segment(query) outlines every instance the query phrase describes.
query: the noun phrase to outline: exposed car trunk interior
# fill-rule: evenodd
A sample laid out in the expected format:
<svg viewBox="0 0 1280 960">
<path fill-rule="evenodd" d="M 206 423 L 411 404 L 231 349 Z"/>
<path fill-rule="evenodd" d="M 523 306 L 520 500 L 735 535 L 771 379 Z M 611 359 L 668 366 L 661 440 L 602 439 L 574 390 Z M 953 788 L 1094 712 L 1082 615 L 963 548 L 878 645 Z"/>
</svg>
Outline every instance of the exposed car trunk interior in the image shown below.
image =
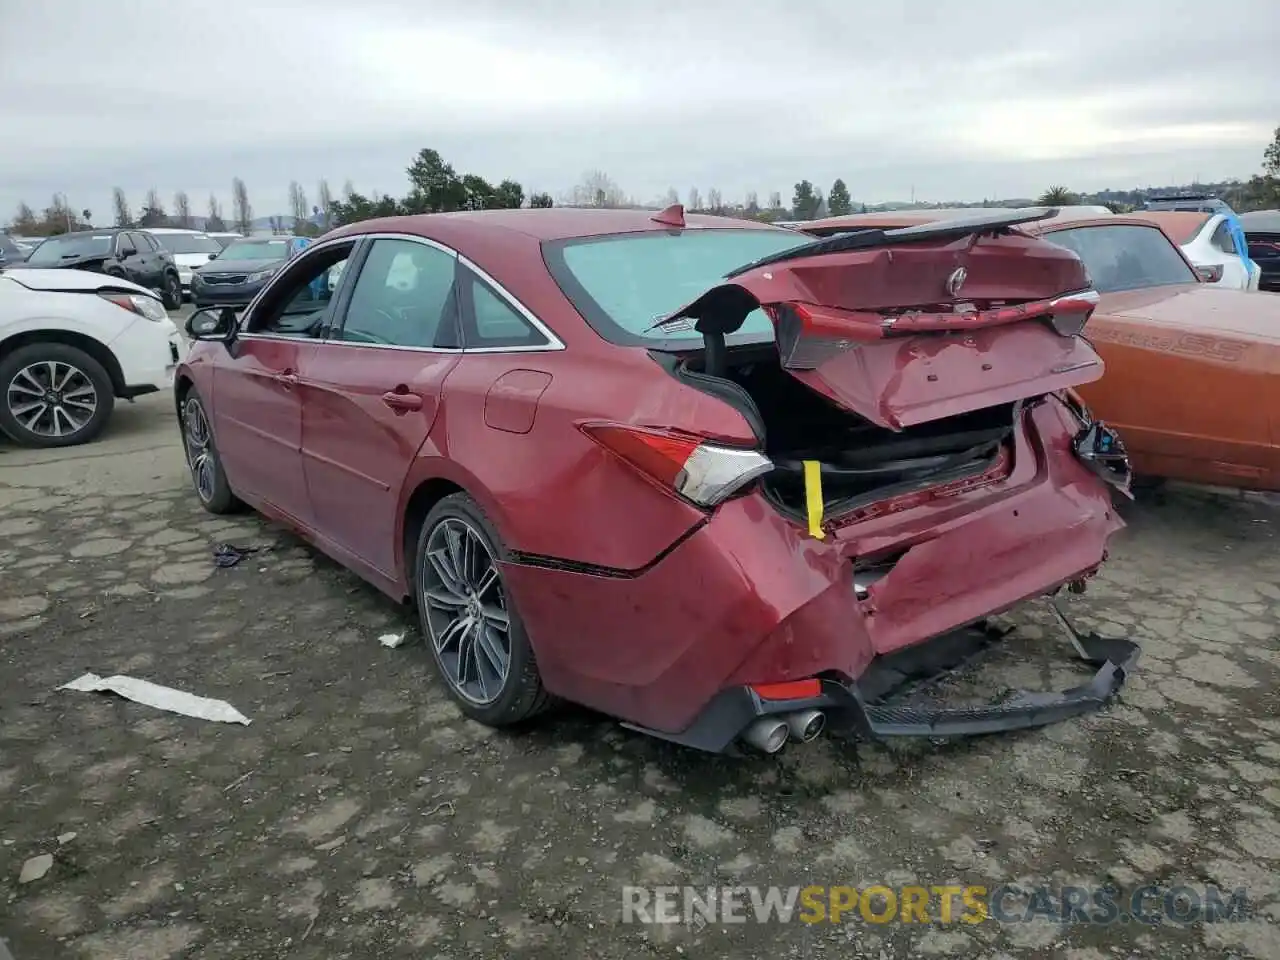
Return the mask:
<svg viewBox="0 0 1280 960">
<path fill-rule="evenodd" d="M 750 397 L 750 419 L 764 441 L 764 451 L 776 467 L 763 481 L 766 494 L 782 511 L 799 515 L 805 511 L 806 494 L 803 461 L 817 461 L 821 466 L 824 512 L 831 517 L 889 496 L 961 479 L 985 471 L 997 461 L 1001 446 L 1011 437 L 1019 404 L 1006 403 L 909 427 L 897 432 L 875 425 L 823 397 L 794 378 L 780 365 L 776 348 L 771 345 L 729 350 L 721 378 L 702 373 L 703 355 L 688 355 L 675 371 L 681 378 L 742 408 Z"/>
</svg>

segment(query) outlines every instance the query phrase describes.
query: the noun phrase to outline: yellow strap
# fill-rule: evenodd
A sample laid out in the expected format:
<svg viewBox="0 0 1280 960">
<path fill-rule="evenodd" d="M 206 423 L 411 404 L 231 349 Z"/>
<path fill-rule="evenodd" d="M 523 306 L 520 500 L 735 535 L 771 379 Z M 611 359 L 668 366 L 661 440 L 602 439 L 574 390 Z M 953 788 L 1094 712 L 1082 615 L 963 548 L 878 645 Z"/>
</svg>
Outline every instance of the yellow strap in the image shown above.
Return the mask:
<svg viewBox="0 0 1280 960">
<path fill-rule="evenodd" d="M 821 464 L 817 461 L 807 460 L 803 462 L 809 534 L 816 539 L 825 539 L 825 534 L 822 529 L 824 502 L 821 480 Z"/>
</svg>

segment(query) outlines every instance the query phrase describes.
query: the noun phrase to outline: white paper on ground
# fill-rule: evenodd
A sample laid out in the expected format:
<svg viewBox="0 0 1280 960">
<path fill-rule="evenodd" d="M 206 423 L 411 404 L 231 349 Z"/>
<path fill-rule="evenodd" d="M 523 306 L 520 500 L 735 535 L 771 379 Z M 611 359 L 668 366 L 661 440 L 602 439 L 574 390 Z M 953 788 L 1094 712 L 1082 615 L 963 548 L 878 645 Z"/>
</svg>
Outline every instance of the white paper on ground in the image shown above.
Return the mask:
<svg viewBox="0 0 1280 960">
<path fill-rule="evenodd" d="M 213 722 L 248 724 L 252 722 L 225 701 L 211 699 L 180 691 L 144 680 L 118 675 L 103 678 L 91 673 L 87 673 L 58 689 L 88 692 L 111 692 L 132 701 L 159 709 Z"/>
<path fill-rule="evenodd" d="M 400 633 L 389 633 L 381 635 L 379 638 L 380 643 L 385 647 L 394 648 L 401 646 L 405 641 L 407 634 L 405 631 Z"/>
</svg>

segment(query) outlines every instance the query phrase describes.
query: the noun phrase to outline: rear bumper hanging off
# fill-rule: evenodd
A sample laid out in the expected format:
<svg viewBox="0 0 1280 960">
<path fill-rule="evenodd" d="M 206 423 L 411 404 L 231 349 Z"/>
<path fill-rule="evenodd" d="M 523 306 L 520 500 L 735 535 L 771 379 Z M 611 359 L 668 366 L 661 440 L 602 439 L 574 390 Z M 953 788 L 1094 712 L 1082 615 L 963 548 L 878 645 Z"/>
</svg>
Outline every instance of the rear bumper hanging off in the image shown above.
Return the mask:
<svg viewBox="0 0 1280 960">
<path fill-rule="evenodd" d="M 826 715 L 828 729 L 852 729 L 872 737 L 915 737 L 948 738 L 997 733 L 1039 727 L 1097 710 L 1120 691 L 1139 659 L 1140 647 L 1132 640 L 1079 634 L 1052 600 L 1048 605 L 1081 660 L 1098 670 L 1087 683 L 1058 692 L 1020 691 L 999 704 L 955 707 L 902 705 L 884 702 L 883 684 L 860 682 L 845 684 L 827 678 L 821 681 L 818 695 L 791 699 L 766 699 L 748 685 L 727 689 L 718 694 L 687 729 L 674 734 L 628 724 L 623 726 L 669 741 L 714 753 L 724 752 L 733 745 L 752 722 L 760 718 L 818 709 Z"/>
</svg>

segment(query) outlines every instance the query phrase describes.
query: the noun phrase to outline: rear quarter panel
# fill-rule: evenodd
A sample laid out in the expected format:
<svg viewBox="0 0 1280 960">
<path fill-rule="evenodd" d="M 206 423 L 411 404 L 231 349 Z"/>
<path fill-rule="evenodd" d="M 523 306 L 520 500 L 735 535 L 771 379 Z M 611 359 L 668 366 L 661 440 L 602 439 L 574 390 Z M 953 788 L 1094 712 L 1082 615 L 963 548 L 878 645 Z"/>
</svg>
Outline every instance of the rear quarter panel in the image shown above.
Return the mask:
<svg viewBox="0 0 1280 960">
<path fill-rule="evenodd" d="M 511 551 L 625 571 L 641 570 L 705 519 L 706 513 L 659 487 L 585 435 L 577 424 L 590 420 L 683 429 L 743 445 L 755 443 L 751 428 L 740 414 L 724 402 L 684 386 L 664 372 L 642 349 L 605 346 L 597 350 L 568 350 L 517 354 L 465 354 L 448 378 L 443 405 L 431 435 L 411 469 L 401 510 L 419 485 L 435 477 L 453 481 L 478 501 Z M 486 401 L 495 382 L 512 371 L 528 371 L 551 379 L 532 401 L 537 405 L 526 433 L 501 428 L 512 412 L 486 418 Z"/>
</svg>

